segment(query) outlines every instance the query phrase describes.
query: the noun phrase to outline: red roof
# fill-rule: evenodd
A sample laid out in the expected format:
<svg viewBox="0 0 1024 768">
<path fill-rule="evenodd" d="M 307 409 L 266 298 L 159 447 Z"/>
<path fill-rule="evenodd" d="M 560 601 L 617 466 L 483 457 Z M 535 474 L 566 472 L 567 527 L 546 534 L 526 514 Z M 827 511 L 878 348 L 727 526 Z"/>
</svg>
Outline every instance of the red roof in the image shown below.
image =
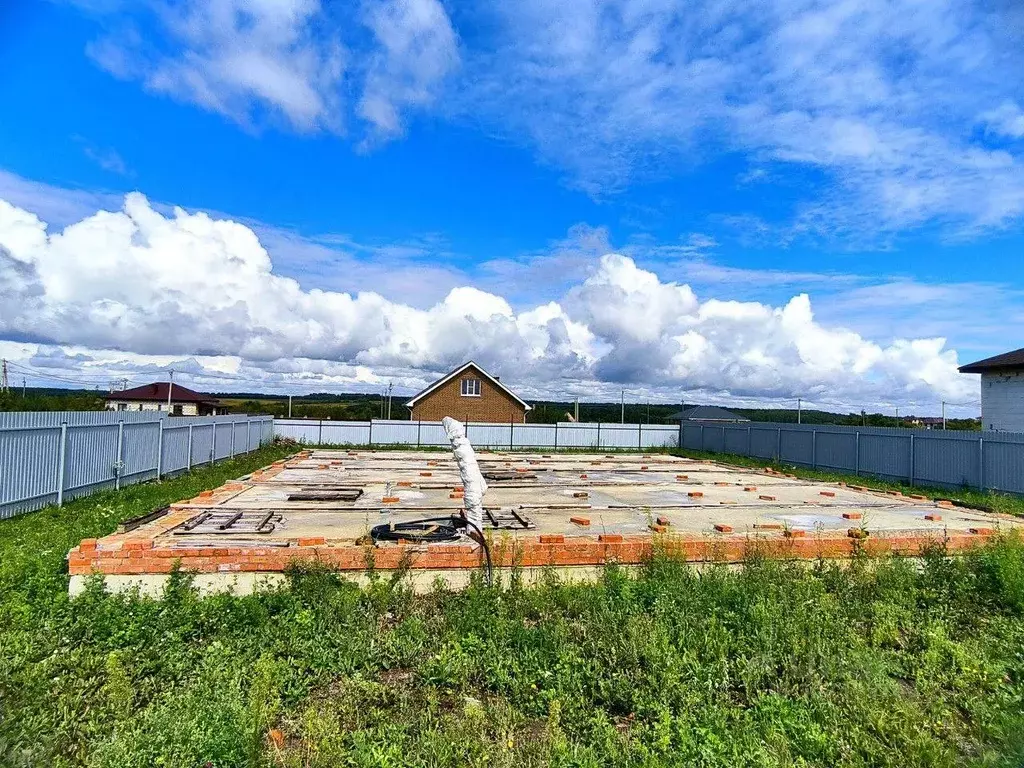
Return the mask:
<svg viewBox="0 0 1024 768">
<path fill-rule="evenodd" d="M 105 399 L 109 400 L 150 401 L 167 402 L 169 382 L 158 382 L 108 394 Z M 213 405 L 220 405 L 219 400 L 212 396 L 200 393 L 175 383 L 171 392 L 171 403 L 201 403 Z"/>
</svg>

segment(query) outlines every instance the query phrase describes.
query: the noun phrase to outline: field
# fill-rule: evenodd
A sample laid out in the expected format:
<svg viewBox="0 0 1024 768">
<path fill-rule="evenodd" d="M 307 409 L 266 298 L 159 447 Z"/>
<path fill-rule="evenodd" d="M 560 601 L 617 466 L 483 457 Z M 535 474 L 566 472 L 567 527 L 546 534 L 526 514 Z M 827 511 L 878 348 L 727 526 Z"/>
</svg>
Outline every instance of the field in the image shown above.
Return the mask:
<svg viewBox="0 0 1024 768">
<path fill-rule="evenodd" d="M 658 554 L 634 576 L 610 565 L 596 585 L 566 585 L 552 579 L 528 589 L 513 575 L 493 589 L 477 580 L 465 591 L 412 595 L 399 578 L 375 578 L 362 590 L 327 571 L 309 567 L 289 572 L 290 588 L 253 596 L 198 598 L 184 573 L 173 577 L 162 600 L 103 595 L 94 583 L 75 601 L 68 598 L 64 554 L 83 537 L 111 533 L 119 521 L 200 491 L 284 456 L 286 448 L 273 447 L 175 480 L 108 493 L 0 523 L 0 764 L 7 766 L 443 766 L 482 765 L 1017 766 L 1024 758 L 1024 543 L 1006 537 L 967 557 L 949 558 L 937 549 L 919 562 L 858 557 L 846 565 L 758 560 L 734 568 L 712 564 L 696 569 Z"/>
</svg>

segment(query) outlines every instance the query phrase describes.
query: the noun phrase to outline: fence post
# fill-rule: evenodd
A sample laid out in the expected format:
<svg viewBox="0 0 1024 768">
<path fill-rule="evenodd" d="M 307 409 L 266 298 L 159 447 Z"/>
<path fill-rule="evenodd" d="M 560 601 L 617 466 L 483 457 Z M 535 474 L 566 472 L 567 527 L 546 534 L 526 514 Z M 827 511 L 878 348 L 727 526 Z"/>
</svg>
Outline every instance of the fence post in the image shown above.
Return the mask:
<svg viewBox="0 0 1024 768">
<path fill-rule="evenodd" d="M 368 443 L 368 447 L 373 445 L 372 434 L 373 421 L 372 417 L 369 421 Z M 322 421 L 321 423 L 321 429 L 322 427 Z"/>
<path fill-rule="evenodd" d="M 65 480 L 66 446 L 67 438 L 67 421 L 62 421 L 60 429 L 60 435 L 58 461 L 57 506 L 62 506 Z"/>
<path fill-rule="evenodd" d="M 705 425 L 700 423 L 700 450 L 703 451 L 705 450 Z"/>
<path fill-rule="evenodd" d="M 915 478 L 915 437 L 912 433 L 910 436 L 909 455 L 909 484 L 913 487 Z"/>
<path fill-rule="evenodd" d="M 210 465 L 214 465 L 213 464 L 216 458 L 216 441 L 217 427 L 217 423 L 215 420 L 212 424 L 212 436 L 210 456 Z"/>
<path fill-rule="evenodd" d="M 816 436 L 817 432 L 813 428 L 811 432 L 812 436 L 812 469 L 816 469 L 817 464 L 816 459 Z"/>
<path fill-rule="evenodd" d="M 116 460 L 114 465 L 115 471 L 115 489 L 119 489 L 123 463 L 123 445 L 124 421 L 120 420 L 118 423 L 117 450 Z"/>
<path fill-rule="evenodd" d="M 251 427 L 252 421 L 247 415 L 246 422 L 247 429 L 246 446 L 246 453 L 251 452 L 252 449 L 251 444 Z"/>
<path fill-rule="evenodd" d="M 163 418 L 160 418 L 158 422 L 159 426 L 157 453 L 157 463 L 156 474 L 158 481 L 161 477 L 162 473 L 162 453 L 163 431 Z"/>
<path fill-rule="evenodd" d="M 747 442 L 747 456 L 752 456 L 752 427 L 748 425 L 747 430 L 748 439 Z"/>
<path fill-rule="evenodd" d="M 323 420 L 322 417 L 319 421 L 318 430 L 318 439 L 317 443 L 318 445 L 322 444 L 322 438 Z M 372 420 L 371 422 L 371 432 L 372 430 Z"/>
<path fill-rule="evenodd" d="M 854 471 L 855 475 L 859 475 L 860 443 L 860 433 L 858 430 L 855 434 L 855 454 Z"/>
<path fill-rule="evenodd" d="M 421 420 L 417 420 L 417 448 L 421 447 Z"/>
<path fill-rule="evenodd" d="M 191 468 L 193 447 L 193 424 L 189 423 L 187 428 L 188 432 L 187 461 L 186 470 L 190 472 Z"/>
<path fill-rule="evenodd" d="M 514 450 L 514 422 L 510 420 L 510 450 Z"/>
<path fill-rule="evenodd" d="M 558 424 L 557 420 L 554 424 L 554 449 L 558 449 L 558 439 L 557 441 L 558 433 Z"/>
<path fill-rule="evenodd" d="M 978 485 L 979 489 L 984 490 L 986 487 L 985 479 L 984 452 L 984 438 L 980 436 L 978 441 L 979 453 L 979 481 Z"/>
<path fill-rule="evenodd" d="M 597 423 L 597 448 L 601 448 L 600 437 L 601 423 L 599 420 Z"/>
<path fill-rule="evenodd" d="M 780 425 L 778 428 L 777 443 L 777 454 L 776 461 L 780 463 L 782 462 L 781 452 L 782 444 L 782 428 Z"/>
<path fill-rule="evenodd" d="M 638 421 L 638 450 L 642 449 L 642 423 Z"/>
<path fill-rule="evenodd" d="M 234 459 L 235 451 L 235 438 L 236 426 L 237 422 L 230 422 L 231 430 L 230 457 L 230 458 Z"/>
</svg>

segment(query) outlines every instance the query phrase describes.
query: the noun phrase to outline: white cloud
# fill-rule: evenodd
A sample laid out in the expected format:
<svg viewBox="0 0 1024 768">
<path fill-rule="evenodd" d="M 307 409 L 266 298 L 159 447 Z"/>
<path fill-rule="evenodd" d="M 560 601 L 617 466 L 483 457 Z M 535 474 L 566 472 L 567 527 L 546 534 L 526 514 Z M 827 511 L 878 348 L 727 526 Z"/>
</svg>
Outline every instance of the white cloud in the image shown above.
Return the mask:
<svg viewBox="0 0 1024 768">
<path fill-rule="evenodd" d="M 357 111 L 377 137 L 389 137 L 402 133 L 402 112 L 429 105 L 458 58 L 455 36 L 446 13 L 438 0 L 366 0 L 360 4 L 323 4 L 318 0 L 190 0 L 180 3 L 153 0 L 133 6 L 132 13 L 116 18 L 115 31 L 89 44 L 88 53 L 97 64 L 118 78 L 139 80 L 149 89 L 224 115 L 246 126 L 260 126 L 267 116 L 280 119 L 297 131 L 344 130 L 347 112 L 357 108 L 348 95 L 361 91 Z M 155 24 L 159 34 L 140 34 L 140 24 Z M 373 34 L 369 43 L 364 26 Z"/>
<path fill-rule="evenodd" d="M 1024 111 L 1015 103 L 1008 101 L 1002 104 L 997 108 L 981 115 L 981 120 L 991 132 L 1014 139 L 1024 138 Z"/>
<path fill-rule="evenodd" d="M 841 0 L 662 2 L 524 0 L 495 10 L 500 40 L 483 52 L 467 52 L 467 67 L 490 74 L 480 77 L 465 110 L 485 113 L 513 139 L 526 135 L 548 160 L 567 169 L 574 183 L 598 195 L 624 187 L 638 176 L 673 175 L 705 157 L 732 151 L 743 153 L 770 180 L 776 168 L 804 168 L 825 175 L 824 194 L 809 193 L 793 213 L 793 233 L 823 235 L 895 231 L 936 221 L 955 231 L 1006 226 L 1024 214 L 1024 182 L 1020 155 L 992 148 L 970 131 L 979 114 L 1021 91 L 1018 82 L 999 73 L 1020 70 L 1024 57 L 1019 41 L 1003 33 L 1006 10 L 995 6 L 989 14 L 964 0 Z M 1016 132 L 1018 115 L 1005 106 L 989 123 L 1006 133 Z"/>
<path fill-rule="evenodd" d="M 625 255 L 606 253 L 592 261 L 585 275 L 558 300 L 517 311 L 503 296 L 468 285 L 457 286 L 429 308 L 417 308 L 377 293 L 303 289 L 296 280 L 276 274 L 270 255 L 252 230 L 244 224 L 178 209 L 165 216 L 137 192 L 126 197 L 121 211 L 99 211 L 58 231 L 19 207 L 0 200 L 0 339 L 37 346 L 33 354 L 58 358 L 84 349 L 103 372 L 120 366 L 152 372 L 172 359 L 196 359 L 196 375 L 229 382 L 235 390 L 288 382 L 324 381 L 368 386 L 387 377 L 412 389 L 470 357 L 502 374 L 528 395 L 564 396 L 568 388 L 596 395 L 623 384 L 652 396 L 675 399 L 685 390 L 746 398 L 804 398 L 855 405 L 971 399 L 977 383 L 956 373 L 957 356 L 941 339 L 895 339 L 882 346 L 851 331 L 817 322 L 807 295 L 797 295 L 782 306 L 698 298 L 688 285 L 666 282 Z"/>
</svg>

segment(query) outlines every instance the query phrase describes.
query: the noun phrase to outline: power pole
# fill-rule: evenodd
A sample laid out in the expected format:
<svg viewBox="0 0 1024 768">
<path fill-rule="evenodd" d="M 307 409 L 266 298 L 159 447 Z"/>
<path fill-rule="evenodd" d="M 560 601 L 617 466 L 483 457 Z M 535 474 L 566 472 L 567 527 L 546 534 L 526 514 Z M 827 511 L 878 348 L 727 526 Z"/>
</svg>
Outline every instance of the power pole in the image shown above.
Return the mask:
<svg viewBox="0 0 1024 768">
<path fill-rule="evenodd" d="M 171 405 L 173 386 L 173 378 L 174 372 L 172 368 L 169 372 L 169 382 L 167 402 L 167 411 L 170 415 L 172 407 Z"/>
<path fill-rule="evenodd" d="M 797 397 L 798 405 L 798 424 L 802 424 L 802 399 Z"/>
<path fill-rule="evenodd" d="M 22 396 L 24 400 L 27 396 L 26 392 L 27 390 L 26 379 L 27 378 L 23 377 L 23 389 Z"/>
<path fill-rule="evenodd" d="M 288 396 L 288 418 L 290 419 L 292 416 L 292 397 L 293 397 L 290 393 Z"/>
<path fill-rule="evenodd" d="M 578 423 L 579 421 L 579 397 L 576 395 L 575 400 L 574 421 Z"/>
<path fill-rule="evenodd" d="M 945 431 L 947 427 L 946 424 L 946 401 L 942 401 L 942 427 Z"/>
<path fill-rule="evenodd" d="M 624 389 L 622 389 L 621 394 L 621 410 L 620 423 L 624 425 Z"/>
<path fill-rule="evenodd" d="M 9 387 L 7 362 L 4 357 L 0 366 L 0 393 L 7 393 Z"/>
<path fill-rule="evenodd" d="M 897 406 L 895 410 L 896 418 L 896 426 L 899 427 L 899 409 Z"/>
<path fill-rule="evenodd" d="M 393 386 L 393 382 L 389 382 L 389 385 L 387 391 L 387 419 L 390 420 L 391 418 L 392 392 Z"/>
</svg>

